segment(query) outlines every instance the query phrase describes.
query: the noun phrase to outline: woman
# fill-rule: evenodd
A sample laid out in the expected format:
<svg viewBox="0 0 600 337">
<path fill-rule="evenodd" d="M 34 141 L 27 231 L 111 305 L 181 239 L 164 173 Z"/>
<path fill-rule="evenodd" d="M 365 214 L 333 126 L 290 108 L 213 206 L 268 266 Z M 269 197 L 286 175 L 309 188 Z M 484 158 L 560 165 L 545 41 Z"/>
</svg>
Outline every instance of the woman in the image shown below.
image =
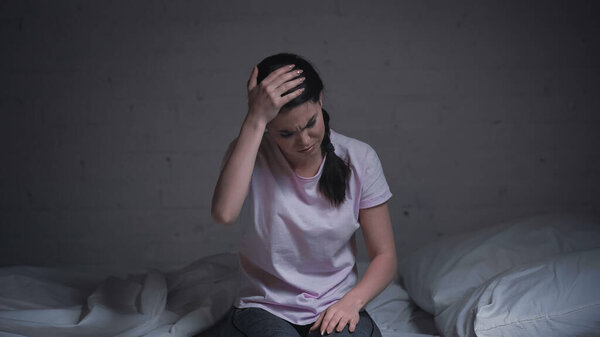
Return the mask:
<svg viewBox="0 0 600 337">
<path fill-rule="evenodd" d="M 239 253 L 241 281 L 232 317 L 233 324 L 242 336 L 256 337 L 277 336 L 299 336 L 331 334 L 338 336 L 381 336 L 379 331 L 363 307 L 387 286 L 396 273 L 396 255 L 387 202 L 391 195 L 376 153 L 366 144 L 330 130 L 328 113 L 323 108 L 323 82 L 309 62 L 294 54 L 278 54 L 266 58 L 254 68 L 248 82 L 248 111 L 238 137 L 230 146 L 213 196 L 212 216 L 218 223 L 233 223 L 237 218 L 245 202 L 251 213 L 251 223 L 244 234 Z M 371 261 L 362 279 L 357 284 L 355 230 L 361 227 Z"/>
</svg>

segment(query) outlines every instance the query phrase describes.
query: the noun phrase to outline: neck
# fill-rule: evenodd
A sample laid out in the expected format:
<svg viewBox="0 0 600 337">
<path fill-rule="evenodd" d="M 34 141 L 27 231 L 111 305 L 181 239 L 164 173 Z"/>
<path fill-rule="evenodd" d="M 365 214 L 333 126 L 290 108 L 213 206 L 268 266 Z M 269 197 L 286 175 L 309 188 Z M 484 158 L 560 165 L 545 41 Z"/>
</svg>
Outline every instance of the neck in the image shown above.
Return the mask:
<svg viewBox="0 0 600 337">
<path fill-rule="evenodd" d="M 299 160 L 296 158 L 289 158 L 282 152 L 285 158 L 295 173 L 303 177 L 311 177 L 315 176 L 318 172 L 324 158 L 319 149 L 319 152 L 312 156 L 303 160 Z"/>
</svg>

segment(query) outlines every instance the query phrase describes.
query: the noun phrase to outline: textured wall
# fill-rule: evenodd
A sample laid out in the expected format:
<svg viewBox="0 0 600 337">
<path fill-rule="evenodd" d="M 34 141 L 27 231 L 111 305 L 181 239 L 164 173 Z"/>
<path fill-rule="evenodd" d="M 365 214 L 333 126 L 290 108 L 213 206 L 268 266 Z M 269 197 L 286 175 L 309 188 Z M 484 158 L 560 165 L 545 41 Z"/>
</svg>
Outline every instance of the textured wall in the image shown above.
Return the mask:
<svg viewBox="0 0 600 337">
<path fill-rule="evenodd" d="M 236 136 L 246 109 L 245 84 L 252 66 L 265 56 L 282 51 L 296 52 L 314 61 L 326 84 L 325 103 L 336 131 L 368 142 L 377 150 L 395 197 L 389 203 L 400 255 L 438 236 L 492 224 L 519 216 L 558 210 L 600 214 L 600 41 L 599 6 L 592 1 L 454 1 L 302 1 L 29 1 L 13 0 L 0 3 L 0 264 L 79 265 L 175 268 L 204 255 L 235 249 L 240 226 L 222 227 L 212 223 L 208 209 L 221 158 L 229 141 Z"/>
</svg>

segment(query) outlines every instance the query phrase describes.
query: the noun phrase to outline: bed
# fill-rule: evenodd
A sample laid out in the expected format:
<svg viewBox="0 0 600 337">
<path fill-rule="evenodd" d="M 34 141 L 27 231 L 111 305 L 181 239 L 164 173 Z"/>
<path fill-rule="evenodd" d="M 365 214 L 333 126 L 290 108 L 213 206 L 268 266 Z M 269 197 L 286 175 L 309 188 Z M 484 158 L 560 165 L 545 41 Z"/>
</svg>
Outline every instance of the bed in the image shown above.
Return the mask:
<svg viewBox="0 0 600 337">
<path fill-rule="evenodd" d="M 368 305 L 367 309 L 380 328 L 384 337 L 459 336 L 600 336 L 600 223 L 594 218 L 570 215 L 548 214 L 519 219 L 474 231 L 437 240 L 400 260 L 399 277 Z M 25 266 L 0 267 L 0 336 L 116 336 L 123 337 L 146 336 L 211 336 L 215 323 L 225 316 L 231 305 L 236 284 L 237 260 L 232 252 L 202 258 L 179 270 L 164 272 L 153 270 L 132 274 L 119 274 Z M 359 273 L 364 271 L 366 263 L 358 263 Z"/>
</svg>

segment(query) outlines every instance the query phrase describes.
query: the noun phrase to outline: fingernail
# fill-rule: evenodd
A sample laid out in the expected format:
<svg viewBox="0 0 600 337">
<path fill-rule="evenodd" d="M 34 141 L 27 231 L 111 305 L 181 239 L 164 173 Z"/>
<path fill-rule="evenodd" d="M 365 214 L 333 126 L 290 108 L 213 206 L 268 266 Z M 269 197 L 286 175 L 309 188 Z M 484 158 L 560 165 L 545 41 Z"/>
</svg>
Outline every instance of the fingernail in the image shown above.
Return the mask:
<svg viewBox="0 0 600 337">
<path fill-rule="evenodd" d="M 301 77 L 300 80 L 301 82 L 305 80 L 306 78 L 305 77 Z"/>
<path fill-rule="evenodd" d="M 296 65 L 292 64 L 287 66 L 290 68 L 290 69 L 294 67 Z"/>
<path fill-rule="evenodd" d="M 296 71 L 297 74 L 300 74 L 304 71 L 301 69 Z"/>
</svg>

